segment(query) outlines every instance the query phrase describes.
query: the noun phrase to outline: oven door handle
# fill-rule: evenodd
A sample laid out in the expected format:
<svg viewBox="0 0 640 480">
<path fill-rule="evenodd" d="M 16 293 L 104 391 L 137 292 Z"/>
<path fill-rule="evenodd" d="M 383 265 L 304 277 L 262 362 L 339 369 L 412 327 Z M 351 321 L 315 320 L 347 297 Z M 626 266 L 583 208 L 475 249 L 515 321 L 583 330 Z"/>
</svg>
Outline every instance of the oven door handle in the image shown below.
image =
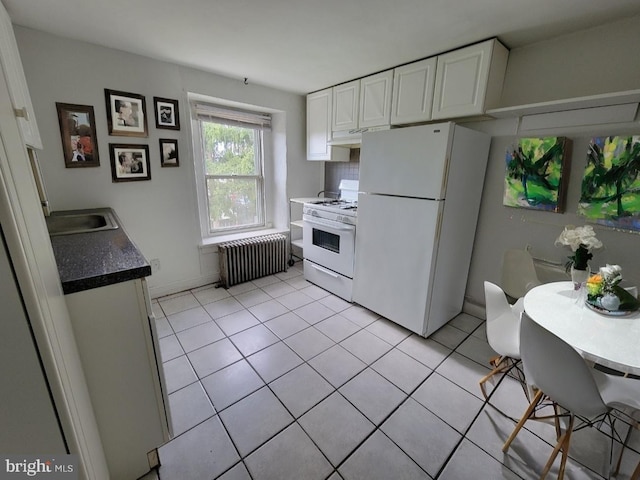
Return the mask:
<svg viewBox="0 0 640 480">
<path fill-rule="evenodd" d="M 315 269 L 334 278 L 339 278 L 339 275 L 335 273 L 318 266 L 314 264 L 309 263 L 310 266 Z"/>
<path fill-rule="evenodd" d="M 355 226 L 351 226 L 349 225 L 336 222 L 326 221 L 322 221 L 315 219 L 310 219 L 309 216 L 304 216 L 303 221 L 308 223 L 335 229 L 336 230 L 347 231 L 351 231 L 355 230 Z"/>
</svg>

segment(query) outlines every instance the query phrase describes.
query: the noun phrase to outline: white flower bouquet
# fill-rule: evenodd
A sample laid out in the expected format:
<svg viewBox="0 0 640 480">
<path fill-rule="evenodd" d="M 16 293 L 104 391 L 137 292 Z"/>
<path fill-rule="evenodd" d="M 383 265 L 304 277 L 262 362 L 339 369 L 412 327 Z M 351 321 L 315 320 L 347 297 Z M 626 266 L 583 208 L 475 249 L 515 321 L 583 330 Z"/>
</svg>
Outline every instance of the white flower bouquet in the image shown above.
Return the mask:
<svg viewBox="0 0 640 480">
<path fill-rule="evenodd" d="M 569 261 L 566 266 L 568 272 L 572 266 L 577 270 L 587 270 L 588 262 L 593 257 L 591 250 L 603 247 L 602 241 L 598 240 L 592 226 L 587 225 L 580 227 L 576 227 L 572 225 L 568 225 L 564 229 L 560 236 L 555 240 L 555 245 L 569 246 L 574 253 L 573 255 L 568 257 Z"/>
</svg>

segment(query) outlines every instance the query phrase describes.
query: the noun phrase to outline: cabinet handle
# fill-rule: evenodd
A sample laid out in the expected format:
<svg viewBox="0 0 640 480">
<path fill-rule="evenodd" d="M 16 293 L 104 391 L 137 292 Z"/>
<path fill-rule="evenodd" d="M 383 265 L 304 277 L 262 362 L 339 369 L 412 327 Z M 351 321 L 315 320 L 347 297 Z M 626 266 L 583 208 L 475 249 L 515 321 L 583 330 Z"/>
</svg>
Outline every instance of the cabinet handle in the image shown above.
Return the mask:
<svg viewBox="0 0 640 480">
<path fill-rule="evenodd" d="M 28 111 L 25 106 L 24 108 L 14 108 L 14 112 L 15 116 L 19 118 L 23 118 L 27 121 L 29 121 L 29 116 Z"/>
</svg>

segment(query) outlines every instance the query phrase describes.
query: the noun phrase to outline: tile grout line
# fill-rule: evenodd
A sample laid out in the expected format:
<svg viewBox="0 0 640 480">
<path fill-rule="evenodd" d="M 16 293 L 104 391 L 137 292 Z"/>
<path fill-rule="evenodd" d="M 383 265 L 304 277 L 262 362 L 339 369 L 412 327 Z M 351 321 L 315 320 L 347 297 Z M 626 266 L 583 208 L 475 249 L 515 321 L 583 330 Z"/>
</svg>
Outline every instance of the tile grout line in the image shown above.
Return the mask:
<svg viewBox="0 0 640 480">
<path fill-rule="evenodd" d="M 333 467 L 333 471 L 330 475 L 334 472 L 337 472 L 339 467 L 346 462 L 361 445 L 372 435 L 378 430 L 379 430 L 397 446 L 398 445 L 386 435 L 379 427 L 390 418 L 400 407 L 406 403 L 409 398 L 414 394 L 416 390 L 422 386 L 427 379 L 431 378 L 433 374 L 440 365 L 455 352 L 459 346 L 477 330 L 477 328 L 470 332 L 463 331 L 466 335 L 463 341 L 459 342 L 457 346 L 453 349 L 450 347 L 439 342 L 435 339 L 432 339 L 438 344 L 442 345 L 449 350 L 446 356 L 433 368 L 427 365 L 425 365 L 419 360 L 414 357 L 410 354 L 403 351 L 398 348 L 398 344 L 399 345 L 412 336 L 412 334 L 409 334 L 396 344 L 391 344 L 391 349 L 373 361 L 365 364 L 365 368 L 359 371 L 355 375 L 345 382 L 339 387 L 335 387 L 329 382 L 332 387 L 331 393 L 322 399 L 313 406 L 306 410 L 306 412 L 299 417 L 301 418 L 312 409 L 323 401 L 330 396 L 337 392 L 351 405 L 361 414 L 363 413 L 348 399 L 339 391 L 339 389 L 354 378 L 359 375 L 368 368 L 372 368 L 371 365 L 382 358 L 389 353 L 395 349 L 399 352 L 404 354 L 421 364 L 430 369 L 430 373 L 408 394 L 401 389 L 400 390 L 405 396 L 402 402 L 391 411 L 378 425 L 370 421 L 366 415 L 364 416 L 374 427 L 373 431 L 349 453 L 349 454 L 341 463 L 334 468 L 329 460 L 329 464 Z M 270 383 L 285 375 L 289 373 L 296 368 L 302 365 L 306 364 L 315 372 L 319 374 L 322 379 L 327 380 L 326 378 L 311 365 L 308 362 L 319 355 L 324 352 L 329 349 L 322 350 L 323 352 L 319 352 L 308 360 L 301 358 L 299 354 L 293 350 L 291 348 L 285 341 L 288 338 L 302 331 L 306 330 L 310 327 L 314 327 L 316 324 L 309 324 L 309 326 L 295 333 L 283 338 L 280 337 L 276 334 L 278 341 L 264 348 L 252 353 L 250 356 L 271 346 L 281 342 L 285 344 L 285 346 L 294 352 L 302 362 L 301 364 L 296 366 L 274 379 L 269 383 L 265 382 L 265 384 L 258 389 L 257 391 L 265 386 L 267 386 L 272 394 L 273 394 L 286 411 L 290 414 L 293 419 L 292 423 L 289 423 L 282 429 L 274 435 L 253 450 L 248 454 L 244 456 L 241 456 L 226 427 L 226 426 L 219 415 L 220 413 L 215 407 L 215 406 L 207 391 L 203 388 L 204 389 L 208 399 L 214 408 L 214 410 L 216 413 L 202 422 L 198 423 L 198 425 L 211 418 L 214 416 L 218 415 L 219 418 L 225 429 L 225 431 L 232 442 L 240 458 L 240 461 L 235 463 L 228 469 L 221 473 L 222 474 L 233 468 L 241 462 L 246 466 L 244 460 L 250 455 L 260 448 L 265 445 L 283 431 L 285 430 L 295 423 L 299 425 L 302 430 L 306 432 L 299 423 L 298 419 L 293 415 L 291 413 L 288 408 L 284 405 L 280 399 L 272 389 Z M 332 348 L 338 344 L 344 348 L 346 348 L 340 344 L 347 339 L 363 330 L 366 330 L 368 326 L 374 323 L 382 317 L 379 317 L 370 322 L 364 327 L 356 323 L 345 317 L 350 323 L 352 323 L 358 327 L 356 331 L 344 338 L 337 342 L 335 340 L 331 339 L 334 345 L 328 348 Z M 254 366 L 248 361 L 248 357 L 242 353 L 228 335 L 223 331 L 224 338 L 229 340 L 237 351 L 239 352 L 243 360 L 247 362 L 253 370 L 264 383 L 264 380 L 260 374 L 256 371 Z M 460 440 L 447 459 L 443 464 L 442 468 L 438 474 L 439 475 L 442 470 L 446 465 L 450 459 L 457 449 L 462 439 L 466 438 L 466 434 L 469 430 L 473 424 L 480 412 L 474 418 L 474 419 L 467 428 L 462 436 Z M 263 321 L 259 319 L 252 314 L 256 319 L 259 323 L 258 325 L 264 325 L 268 321 L 278 317 L 277 316 L 268 320 Z M 368 330 L 367 331 L 386 343 L 388 343 L 387 340 L 379 336 L 375 333 Z M 311 441 L 326 459 L 326 456 L 312 438 Z M 230 405 L 229 405 L 222 410 L 223 411 L 233 405 L 242 400 L 243 399 L 239 399 L 239 400 Z M 333 316 L 345 311 L 347 309 L 344 309 L 338 312 L 333 311 Z M 202 379 L 196 373 L 197 382 L 201 383 Z M 285 305 L 288 311 L 284 314 L 291 312 L 295 314 L 295 312 Z M 190 362 L 190 360 L 188 354 L 183 347 L 184 354 Z M 398 446 L 399 449 L 412 460 L 410 456 L 400 447 Z M 320 329 L 314 328 L 314 330 L 319 332 L 320 334 L 325 335 Z M 238 361 L 226 366 L 221 369 L 217 370 L 218 371 L 223 369 L 240 361 L 239 359 Z M 174 333 L 177 338 L 177 333 L 173 328 L 170 322 L 169 323 Z M 219 327 L 216 322 L 207 311 L 213 322 Z M 312 303 L 317 302 L 321 299 L 313 299 Z M 248 329 L 245 329 L 238 332 L 235 332 L 234 335 L 243 331 L 245 331 Z M 246 398 L 249 394 L 250 395 L 256 392 L 254 391 L 242 398 Z M 267 325 L 265 325 L 269 330 L 271 332 L 275 334 Z M 185 433 L 195 427 L 195 426 L 180 434 Z M 246 306 L 242 305 L 244 309 L 248 311 L 248 309 Z M 327 319 L 323 319 L 315 323 L 319 323 Z M 303 317 L 300 319 L 308 323 Z M 416 464 L 423 472 L 422 467 Z M 204 307 L 199 301 L 199 306 Z M 452 325 L 456 329 L 460 330 L 459 328 Z M 262 290 L 259 286 L 255 288 Z M 273 297 L 271 298 L 277 300 L 277 297 Z M 354 354 L 347 350 L 352 356 Z M 385 380 L 390 381 L 383 376 L 382 378 L 385 378 Z M 391 384 L 397 386 L 392 381 Z M 358 358 L 361 362 L 362 360 L 355 356 L 353 357 Z M 247 328 L 251 328 L 257 325 L 252 326 Z M 423 406 L 418 402 L 422 407 L 427 408 Z M 299 289 L 295 290 L 299 292 Z M 190 364 L 193 369 L 193 365 Z M 427 407 L 428 412 L 430 410 Z M 197 383 L 193 382 L 190 384 Z M 183 345 L 179 342 L 181 346 Z M 199 350 L 196 349 L 192 351 Z M 467 357 L 463 355 L 466 359 Z M 269 295 L 267 292 L 263 292 L 266 293 Z M 471 359 L 469 360 L 476 361 Z M 214 374 L 215 372 L 210 373 Z M 194 328 L 195 327 L 189 327 Z M 203 348 L 204 347 L 198 347 Z M 436 414 L 437 419 L 438 418 Z"/>
</svg>

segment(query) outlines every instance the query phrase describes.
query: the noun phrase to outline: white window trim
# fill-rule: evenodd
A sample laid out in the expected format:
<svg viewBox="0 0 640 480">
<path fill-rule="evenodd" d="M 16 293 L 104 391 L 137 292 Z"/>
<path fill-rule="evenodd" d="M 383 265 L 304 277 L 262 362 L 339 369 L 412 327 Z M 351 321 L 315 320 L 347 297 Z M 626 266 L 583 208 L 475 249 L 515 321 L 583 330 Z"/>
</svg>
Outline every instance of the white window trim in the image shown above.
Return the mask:
<svg viewBox="0 0 640 480">
<path fill-rule="evenodd" d="M 273 143 L 269 136 L 263 135 L 262 150 L 263 190 L 263 205 L 264 225 L 246 229 L 215 233 L 209 231 L 208 198 L 206 187 L 206 178 L 204 166 L 204 156 L 199 121 L 195 112 L 194 103 L 203 101 L 203 96 L 191 93 L 189 102 L 194 161 L 194 170 L 196 186 L 197 207 L 200 229 L 201 242 L 200 249 L 206 249 L 225 241 L 247 238 L 263 234 L 288 232 L 286 230 L 274 229 L 272 221 L 273 214 L 270 210 L 271 203 L 269 199 L 272 195 L 270 188 L 271 183 L 266 176 L 273 173 Z M 205 102 L 232 108 L 240 108 L 259 111 L 263 109 L 257 106 L 236 103 L 214 98 L 205 98 Z"/>
</svg>

